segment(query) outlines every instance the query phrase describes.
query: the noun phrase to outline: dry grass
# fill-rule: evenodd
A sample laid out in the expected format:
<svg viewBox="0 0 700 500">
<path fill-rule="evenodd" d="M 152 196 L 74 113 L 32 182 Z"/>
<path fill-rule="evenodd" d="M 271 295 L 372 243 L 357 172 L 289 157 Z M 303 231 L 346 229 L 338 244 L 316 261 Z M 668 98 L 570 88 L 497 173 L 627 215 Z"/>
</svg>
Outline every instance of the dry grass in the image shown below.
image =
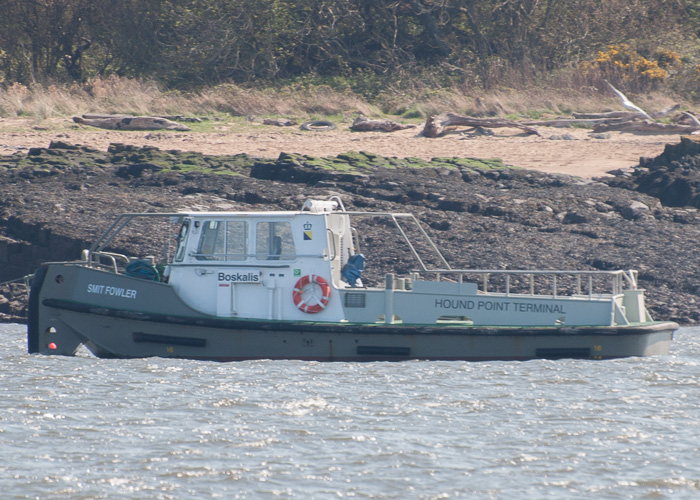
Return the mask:
<svg viewBox="0 0 700 500">
<path fill-rule="evenodd" d="M 287 116 L 308 116 L 315 115 L 326 116 L 344 113 L 362 113 L 368 115 L 372 115 L 378 112 L 376 108 L 370 105 L 357 96 L 351 94 L 338 92 L 326 86 L 319 86 L 311 88 L 297 89 L 288 87 L 277 90 L 269 89 L 258 90 L 252 89 L 246 89 L 232 85 L 224 85 L 208 89 L 188 97 L 191 103 L 204 112 L 222 112 L 237 116 L 264 115 Z"/>
<path fill-rule="evenodd" d="M 465 88 L 461 89 L 423 90 L 412 93 L 392 92 L 383 93 L 373 105 L 351 92 L 340 92 L 323 85 L 308 87 L 286 87 L 279 89 L 253 89 L 230 85 L 222 85 L 191 93 L 167 91 L 154 82 L 111 77 L 68 86 L 39 86 L 29 87 L 19 84 L 0 89 L 0 117 L 30 117 L 38 122 L 51 118 L 59 118 L 87 113 L 122 113 L 138 115 L 182 115 L 205 116 L 224 114 L 231 116 L 279 116 L 299 119 L 351 115 L 360 113 L 370 116 L 388 115 L 419 119 L 429 115 L 449 111 L 475 116 L 497 116 L 518 115 L 534 117 L 568 114 L 574 111 L 601 111 L 622 109 L 619 102 L 608 89 L 566 79 L 528 88 L 494 90 L 489 92 Z M 631 96 L 636 103 L 652 111 L 663 108 L 677 101 L 665 91 L 642 96 Z"/>
<path fill-rule="evenodd" d="M 333 115 L 341 113 L 361 113 L 369 115 L 377 114 L 378 110 L 355 95 L 337 92 L 326 86 L 319 86 L 309 89 L 284 88 L 280 90 L 264 89 L 260 90 L 243 88 L 233 85 L 223 85 L 202 90 L 196 93 L 173 92 L 162 89 L 158 84 L 139 80 L 112 77 L 103 79 L 97 78 L 86 83 L 67 86 L 35 86 L 29 87 L 19 84 L 0 89 L 0 117 L 30 116 L 38 120 L 88 113 L 121 113 L 139 115 L 172 115 L 176 114 L 199 115 L 209 115 L 223 113 L 235 116 L 266 115 L 290 116 Z"/>
<path fill-rule="evenodd" d="M 543 81 L 532 80 L 529 84 L 511 77 L 512 85 L 502 85 L 489 91 L 476 87 L 470 87 L 466 84 L 459 88 L 435 90 L 418 88 L 406 94 L 396 92 L 384 95 L 381 104 L 382 110 L 388 114 L 403 115 L 412 112 L 423 117 L 448 111 L 473 116 L 486 116 L 501 117 L 511 115 L 518 115 L 532 117 L 569 115 L 573 112 L 598 112 L 619 110 L 623 109 L 619 100 L 608 87 L 603 78 L 582 78 L 579 71 L 562 71 L 561 74 L 551 74 Z M 661 89 L 641 94 L 628 93 L 628 97 L 642 107 L 652 111 L 661 110 L 677 102 L 690 109 L 690 102 L 676 95 L 666 87 Z"/>
</svg>

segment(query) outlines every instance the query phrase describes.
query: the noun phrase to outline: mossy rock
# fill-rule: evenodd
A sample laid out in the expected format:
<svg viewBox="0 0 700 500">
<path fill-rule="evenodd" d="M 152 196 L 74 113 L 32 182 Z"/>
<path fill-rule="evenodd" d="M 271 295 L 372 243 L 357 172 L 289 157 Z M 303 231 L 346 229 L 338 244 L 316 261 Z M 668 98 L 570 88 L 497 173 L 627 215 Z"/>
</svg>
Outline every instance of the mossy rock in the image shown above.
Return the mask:
<svg viewBox="0 0 700 500">
<path fill-rule="evenodd" d="M 306 157 L 303 161 L 300 162 L 300 165 L 312 168 L 320 169 L 325 170 L 335 170 L 334 165 L 332 161 L 325 158 Z"/>
<path fill-rule="evenodd" d="M 369 161 L 370 162 L 374 161 L 379 158 L 383 158 L 381 156 L 367 153 L 361 152 L 350 151 L 345 153 L 339 154 L 336 158 L 347 162 L 353 164 L 365 164 Z"/>
<path fill-rule="evenodd" d="M 431 159 L 431 162 L 440 163 L 455 166 L 453 167 L 483 170 L 500 169 L 510 169 L 517 168 L 504 163 L 499 159 L 460 158 L 454 157 L 442 157 L 440 158 L 435 158 Z"/>
<path fill-rule="evenodd" d="M 59 158 L 50 158 L 43 164 L 58 169 L 65 169 L 70 167 L 74 165 L 75 163 L 65 159 Z"/>
<path fill-rule="evenodd" d="M 403 160 L 407 163 L 407 167 L 414 168 L 430 168 L 435 166 L 430 162 L 421 158 L 413 157 L 408 157 Z"/>
<path fill-rule="evenodd" d="M 213 172 L 214 175 L 233 176 L 242 176 L 244 175 L 240 173 L 235 171 L 227 170 L 221 170 L 223 171 L 219 171 Z"/>
</svg>

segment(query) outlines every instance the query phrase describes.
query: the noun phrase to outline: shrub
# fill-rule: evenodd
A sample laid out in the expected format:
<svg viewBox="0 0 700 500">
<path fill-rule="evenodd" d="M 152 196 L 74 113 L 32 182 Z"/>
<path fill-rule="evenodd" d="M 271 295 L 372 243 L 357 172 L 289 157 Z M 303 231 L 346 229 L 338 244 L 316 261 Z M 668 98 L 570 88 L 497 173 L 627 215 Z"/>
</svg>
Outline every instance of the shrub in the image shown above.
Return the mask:
<svg viewBox="0 0 700 500">
<path fill-rule="evenodd" d="M 627 89 L 635 91 L 646 91 L 653 90 L 668 79 L 672 71 L 681 66 L 680 55 L 667 49 L 657 49 L 648 59 L 626 44 L 609 45 L 607 50 L 598 52 L 596 59 L 591 62 L 585 62 L 581 64 L 581 69 L 584 75 L 590 79 L 606 79 L 615 85 L 619 85 Z"/>
</svg>

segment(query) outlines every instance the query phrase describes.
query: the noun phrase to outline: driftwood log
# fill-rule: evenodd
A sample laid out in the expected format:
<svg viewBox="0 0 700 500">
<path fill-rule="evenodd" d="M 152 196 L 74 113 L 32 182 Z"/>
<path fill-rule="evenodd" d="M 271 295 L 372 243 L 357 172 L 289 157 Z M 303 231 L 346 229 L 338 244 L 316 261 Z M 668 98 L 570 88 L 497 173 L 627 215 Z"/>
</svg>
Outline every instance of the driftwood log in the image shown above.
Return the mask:
<svg viewBox="0 0 700 500">
<path fill-rule="evenodd" d="M 623 120 L 625 121 L 602 123 L 598 124 L 593 127 L 593 132 L 601 132 L 618 131 L 657 134 L 691 134 L 696 131 L 700 130 L 699 125 L 664 124 L 648 120 Z"/>
<path fill-rule="evenodd" d="M 628 111 L 611 111 L 613 112 L 590 113 L 581 113 L 573 112 L 572 115 L 575 119 L 598 120 L 619 119 L 631 119 L 643 116 L 642 114 Z"/>
<path fill-rule="evenodd" d="M 264 119 L 262 124 L 284 127 L 297 125 L 297 122 L 293 120 L 278 118 L 280 119 Z"/>
<path fill-rule="evenodd" d="M 628 111 L 612 111 L 614 112 L 592 113 L 572 113 L 573 119 L 567 119 L 565 118 L 552 120 L 530 121 L 523 122 L 523 124 L 530 126 L 544 126 L 562 128 L 578 126 L 589 127 L 594 127 L 600 124 L 613 124 L 617 125 L 625 122 L 642 119 L 645 115 L 641 113 Z M 680 104 L 676 104 L 663 110 L 649 113 L 652 118 L 659 118 L 664 117 L 680 109 Z"/>
<path fill-rule="evenodd" d="M 562 119 L 531 121 L 525 121 L 521 123 L 530 127 L 539 126 L 558 128 L 587 127 L 592 127 L 599 123 L 604 123 L 608 121 L 607 119 L 584 119 L 564 118 Z"/>
<path fill-rule="evenodd" d="M 169 120 L 178 122 L 201 123 L 204 121 L 203 119 L 196 117 L 180 115 L 149 115 L 155 118 L 161 118 Z M 133 115 L 119 114 L 86 113 L 80 116 L 85 119 L 96 119 L 119 118 L 133 118 Z"/>
<path fill-rule="evenodd" d="M 391 132 L 415 127 L 415 125 L 405 124 L 401 124 L 390 120 L 370 119 L 361 115 L 355 119 L 350 127 L 351 130 L 356 131 L 376 131 Z"/>
<path fill-rule="evenodd" d="M 181 124 L 164 118 L 151 116 L 101 115 L 96 115 L 84 115 L 81 117 L 73 117 L 73 122 L 81 124 L 105 129 L 116 130 L 128 130 L 132 131 L 155 130 L 166 130 L 187 131 L 191 130 L 186 126 Z"/>
<path fill-rule="evenodd" d="M 500 128 L 504 127 L 517 128 L 522 130 L 529 134 L 539 135 L 538 131 L 530 126 L 518 122 L 495 118 L 477 118 L 459 115 L 452 113 L 445 113 L 435 116 L 430 116 L 427 120 L 421 135 L 426 137 L 433 138 L 441 136 L 450 128 L 460 126 L 465 126 L 473 128 L 479 127 L 490 128 Z"/>
<path fill-rule="evenodd" d="M 181 122 L 198 123 L 202 123 L 203 121 L 201 118 L 189 116 L 176 115 L 172 115 L 160 116 L 160 115 L 156 117 L 167 119 L 172 121 Z"/>
<path fill-rule="evenodd" d="M 620 91 L 606 81 L 611 90 L 619 97 L 623 106 L 631 112 L 618 112 L 594 115 L 586 115 L 586 117 L 596 116 L 606 118 L 603 122 L 595 124 L 593 128 L 594 132 L 620 131 L 638 133 L 661 134 L 690 134 L 700 129 L 700 124 L 695 120 L 693 125 L 675 124 L 664 124 L 656 122 L 655 118 L 664 117 L 680 108 L 677 104 L 659 112 L 650 114 L 632 102 Z M 578 118 L 583 118 L 582 114 L 575 115 Z"/>
<path fill-rule="evenodd" d="M 645 116 L 640 113 L 625 111 L 612 111 L 614 112 L 594 113 L 572 113 L 572 116 L 577 119 L 618 119 L 623 118 L 632 119 Z M 662 118 L 680 109 L 680 104 L 675 104 L 663 110 L 649 113 L 652 118 Z"/>
</svg>

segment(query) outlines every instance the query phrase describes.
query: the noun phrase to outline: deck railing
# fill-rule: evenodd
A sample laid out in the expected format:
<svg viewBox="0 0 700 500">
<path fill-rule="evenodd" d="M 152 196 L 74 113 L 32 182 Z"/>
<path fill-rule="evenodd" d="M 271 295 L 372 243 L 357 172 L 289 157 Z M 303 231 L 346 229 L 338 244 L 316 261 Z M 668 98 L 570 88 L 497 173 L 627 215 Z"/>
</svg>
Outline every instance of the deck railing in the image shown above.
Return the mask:
<svg viewBox="0 0 700 500">
<path fill-rule="evenodd" d="M 115 274 L 119 272 L 119 262 L 121 262 L 123 266 L 127 265 L 131 260 L 125 255 L 109 252 L 83 250 L 80 262 L 84 262 L 89 267 L 108 269 L 112 270 Z"/>
<path fill-rule="evenodd" d="M 465 277 L 472 278 L 472 282 L 476 283 L 481 293 L 501 293 L 507 296 L 517 294 L 559 296 L 586 296 L 590 298 L 603 294 L 620 295 L 626 289 L 637 290 L 637 270 L 593 271 L 564 270 L 560 271 L 550 270 L 499 270 L 449 269 L 432 269 L 422 272 L 435 275 L 438 280 L 445 280 L 460 283 L 465 282 Z"/>
</svg>

